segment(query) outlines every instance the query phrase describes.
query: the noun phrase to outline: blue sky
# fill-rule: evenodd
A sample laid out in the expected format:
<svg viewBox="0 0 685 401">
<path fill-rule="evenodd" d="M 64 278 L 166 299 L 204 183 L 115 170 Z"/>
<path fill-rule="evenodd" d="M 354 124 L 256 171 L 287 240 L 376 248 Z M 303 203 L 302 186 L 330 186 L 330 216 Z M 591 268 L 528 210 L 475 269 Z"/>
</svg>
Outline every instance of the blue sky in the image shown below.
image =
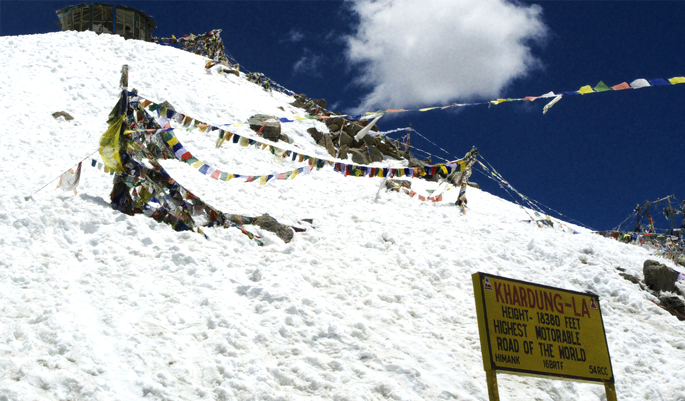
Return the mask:
<svg viewBox="0 0 685 401">
<path fill-rule="evenodd" d="M 603 82 L 610 86 L 626 81 L 684 76 L 685 1 L 529 1 L 512 4 L 494 0 L 428 1 L 418 10 L 405 0 L 384 0 L 371 3 L 328 1 L 124 1 L 115 3 L 132 6 L 153 15 L 158 26 L 153 35 L 163 37 L 220 29 L 228 52 L 249 70 L 262 72 L 290 90 L 328 100 L 330 110 L 345 112 L 367 108 L 413 108 L 540 95 L 552 91 L 557 93 Z M 449 153 L 414 135 L 411 144 L 436 156 L 432 159 L 460 157 L 473 146 L 520 192 L 595 230 L 612 229 L 625 219 L 639 203 L 672 194 L 685 198 L 684 84 L 565 97 L 543 116 L 542 109 L 549 99 L 455 108 L 441 111 L 399 113 L 379 120 L 381 131 L 411 126 Z M 19 35 L 57 31 L 55 11 L 78 1 L 0 1 L 0 35 Z M 493 194 L 512 200 L 497 184 L 476 171 L 471 179 Z M 474 12 L 471 4 L 487 4 L 492 8 Z M 664 228 L 666 220 L 660 215 L 654 219 Z M 622 228 L 633 228 L 632 220 Z"/>
</svg>

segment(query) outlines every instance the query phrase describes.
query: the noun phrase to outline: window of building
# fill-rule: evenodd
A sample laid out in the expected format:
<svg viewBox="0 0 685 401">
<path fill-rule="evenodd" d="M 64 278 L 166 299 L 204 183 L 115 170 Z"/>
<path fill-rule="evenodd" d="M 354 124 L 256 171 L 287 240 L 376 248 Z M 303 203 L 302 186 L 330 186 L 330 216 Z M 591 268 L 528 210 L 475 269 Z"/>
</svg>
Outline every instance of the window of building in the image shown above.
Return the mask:
<svg viewBox="0 0 685 401">
<path fill-rule="evenodd" d="M 127 39 L 134 39 L 134 12 L 132 11 L 116 8 L 116 31 L 115 33 L 120 35 Z"/>
<path fill-rule="evenodd" d="M 97 33 L 111 33 L 112 25 L 112 19 L 113 13 L 111 5 L 108 7 L 100 5 L 93 5 L 93 30 Z"/>
</svg>

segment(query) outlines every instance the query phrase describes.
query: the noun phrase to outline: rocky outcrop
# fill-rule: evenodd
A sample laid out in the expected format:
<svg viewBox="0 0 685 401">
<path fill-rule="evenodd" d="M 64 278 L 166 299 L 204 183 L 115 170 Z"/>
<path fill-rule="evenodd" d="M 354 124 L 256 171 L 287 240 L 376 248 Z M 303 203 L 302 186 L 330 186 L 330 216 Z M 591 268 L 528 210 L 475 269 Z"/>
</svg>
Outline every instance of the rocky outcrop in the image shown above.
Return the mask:
<svg viewBox="0 0 685 401">
<path fill-rule="evenodd" d="M 249 126 L 253 131 L 257 132 L 261 131 L 260 135 L 264 138 L 275 142 L 282 141 L 290 143 L 289 138 L 281 133 L 281 123 L 279 122 L 277 117 L 268 115 L 256 114 L 248 119 Z M 269 120 L 273 120 L 274 121 L 266 122 Z"/>
<path fill-rule="evenodd" d="M 359 164 L 368 164 L 372 162 L 381 162 L 387 157 L 398 160 L 405 159 L 410 160 L 411 156 L 408 150 L 404 150 L 399 141 L 393 141 L 387 138 L 368 134 L 359 140 L 355 140 L 355 136 L 371 122 L 367 120 L 353 120 L 325 110 L 326 103 L 325 99 L 308 99 L 306 94 L 294 95 L 295 101 L 290 105 L 305 109 L 308 114 L 330 117 L 322 120 L 326 125 L 329 131 L 328 133 L 323 133 L 312 127 L 307 130 L 317 144 L 325 147 L 331 156 L 346 159 L 348 155 L 352 155 L 352 162 Z M 375 125 L 370 128 L 370 132 L 378 132 L 378 127 Z M 410 163 L 410 167 L 419 167 Z"/>
<path fill-rule="evenodd" d="M 646 260 L 643 265 L 643 271 L 645 284 L 652 290 L 660 292 L 664 291 L 672 292 L 676 289 L 675 284 L 679 273 L 669 267 L 654 260 Z"/>
<path fill-rule="evenodd" d="M 643 265 L 644 281 L 633 275 L 626 273 L 624 268 L 617 267 L 620 276 L 627 280 L 640 286 L 640 288 L 650 293 L 659 300 L 659 302 L 653 301 L 657 305 L 679 319 L 685 321 L 685 301 L 683 298 L 685 295 L 676 285 L 676 281 L 678 276 L 677 272 L 665 265 L 653 260 L 646 260 Z"/>
</svg>

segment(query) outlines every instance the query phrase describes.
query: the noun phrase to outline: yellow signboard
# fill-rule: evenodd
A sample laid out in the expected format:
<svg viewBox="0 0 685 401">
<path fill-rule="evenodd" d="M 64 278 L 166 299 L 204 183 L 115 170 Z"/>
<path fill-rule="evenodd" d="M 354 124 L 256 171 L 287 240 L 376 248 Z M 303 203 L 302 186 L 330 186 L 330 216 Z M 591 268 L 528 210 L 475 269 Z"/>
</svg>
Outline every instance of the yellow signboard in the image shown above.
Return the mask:
<svg viewBox="0 0 685 401">
<path fill-rule="evenodd" d="M 476 273 L 472 275 L 484 366 L 486 371 L 531 375 L 554 376 L 575 380 L 610 383 L 614 380 L 598 297 L 594 295 L 539 285 L 482 273 Z"/>
</svg>

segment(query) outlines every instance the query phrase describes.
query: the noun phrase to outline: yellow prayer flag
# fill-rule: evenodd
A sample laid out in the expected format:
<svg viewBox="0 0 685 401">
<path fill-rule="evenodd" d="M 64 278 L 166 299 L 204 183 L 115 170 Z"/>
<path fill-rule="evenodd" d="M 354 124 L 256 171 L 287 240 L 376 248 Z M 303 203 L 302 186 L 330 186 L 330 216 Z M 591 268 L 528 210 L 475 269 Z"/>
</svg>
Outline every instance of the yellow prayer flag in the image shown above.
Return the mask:
<svg viewBox="0 0 685 401">
<path fill-rule="evenodd" d="M 446 165 L 440 165 L 440 167 L 443 173 L 446 174 L 447 174 L 447 170 L 445 166 Z"/>
<path fill-rule="evenodd" d="M 193 167 L 198 168 L 205 164 L 203 162 L 198 160 L 199 161 L 194 162 L 192 165 Z"/>
<path fill-rule="evenodd" d="M 228 174 L 225 181 L 229 181 L 234 178 L 234 175 L 232 174 Z"/>
<path fill-rule="evenodd" d="M 298 175 L 299 170 L 296 169 L 291 172 L 291 174 L 290 178 L 293 179 Z"/>
<path fill-rule="evenodd" d="M 115 122 L 111 124 L 106 132 L 100 137 L 100 143 L 99 152 L 105 165 L 105 169 L 114 172 L 125 172 L 119 155 L 119 136 L 125 115 L 121 115 Z"/>
<path fill-rule="evenodd" d="M 501 103 L 506 102 L 506 99 L 499 99 L 495 100 L 489 102 L 496 105 Z"/>
<path fill-rule="evenodd" d="M 419 111 L 423 111 L 421 112 L 426 111 L 433 110 L 438 108 L 440 107 L 431 107 L 427 108 L 419 109 Z"/>
<path fill-rule="evenodd" d="M 577 91 L 577 92 L 581 94 L 593 93 L 595 92 L 590 85 L 586 85 L 582 87 Z"/>
<path fill-rule="evenodd" d="M 167 143 L 171 146 L 173 146 L 179 143 L 179 142 L 176 136 L 173 136 Z"/>
<path fill-rule="evenodd" d="M 293 117 L 297 120 L 307 120 L 306 118 L 298 116 Z"/>
<path fill-rule="evenodd" d="M 267 181 L 268 177 L 269 176 L 265 175 L 260 177 L 260 185 L 265 185 Z"/>
<path fill-rule="evenodd" d="M 685 77 L 674 77 L 669 79 L 669 82 L 674 85 L 676 84 L 685 83 Z"/>
</svg>

